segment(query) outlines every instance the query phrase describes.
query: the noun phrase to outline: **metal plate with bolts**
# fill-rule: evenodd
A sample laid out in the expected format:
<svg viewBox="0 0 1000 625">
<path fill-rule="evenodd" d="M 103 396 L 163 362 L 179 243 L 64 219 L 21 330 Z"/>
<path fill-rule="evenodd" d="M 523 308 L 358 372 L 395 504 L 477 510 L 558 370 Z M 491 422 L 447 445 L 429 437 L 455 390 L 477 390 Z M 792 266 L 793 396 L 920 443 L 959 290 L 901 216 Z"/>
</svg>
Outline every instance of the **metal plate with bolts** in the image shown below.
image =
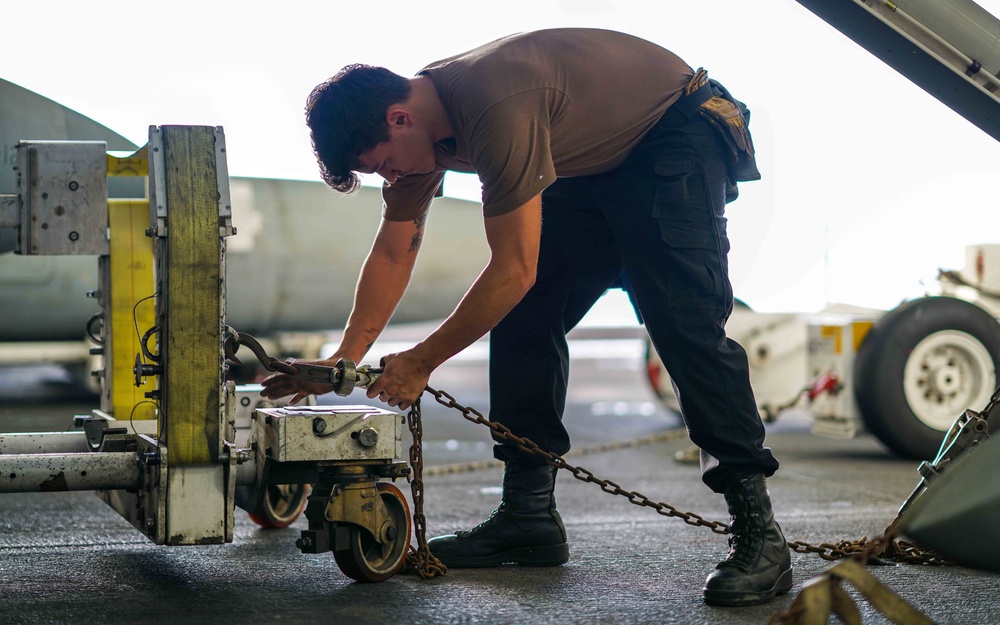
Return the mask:
<svg viewBox="0 0 1000 625">
<path fill-rule="evenodd" d="M 254 414 L 254 441 L 263 446 L 267 456 L 278 462 L 347 460 L 389 460 L 401 457 L 403 421 L 402 415 L 371 406 L 289 406 L 284 408 L 258 409 Z"/>
<path fill-rule="evenodd" d="M 18 157 L 21 239 L 19 252 L 23 254 L 70 255 L 97 255 L 108 254 L 109 249 L 107 211 L 107 167 L 106 144 L 102 142 L 21 141 L 18 145 Z"/>
</svg>

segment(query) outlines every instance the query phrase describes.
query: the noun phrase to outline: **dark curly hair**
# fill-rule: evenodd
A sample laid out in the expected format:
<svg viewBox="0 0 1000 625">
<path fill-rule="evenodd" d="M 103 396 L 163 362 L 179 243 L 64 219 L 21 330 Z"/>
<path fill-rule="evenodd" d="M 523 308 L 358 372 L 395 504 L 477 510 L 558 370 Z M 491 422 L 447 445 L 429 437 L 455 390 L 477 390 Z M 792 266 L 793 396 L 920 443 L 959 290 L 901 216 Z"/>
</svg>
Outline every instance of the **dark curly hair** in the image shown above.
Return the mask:
<svg viewBox="0 0 1000 625">
<path fill-rule="evenodd" d="M 388 125 L 385 115 L 391 105 L 404 102 L 409 98 L 411 89 L 409 80 L 384 68 L 359 64 L 353 64 L 344 67 L 334 76 L 315 87 L 309 95 L 306 104 L 306 122 L 310 130 L 312 146 L 324 181 L 335 190 L 347 193 L 356 191 L 361 181 L 355 171 L 358 167 L 360 154 L 389 139 Z"/>
</svg>

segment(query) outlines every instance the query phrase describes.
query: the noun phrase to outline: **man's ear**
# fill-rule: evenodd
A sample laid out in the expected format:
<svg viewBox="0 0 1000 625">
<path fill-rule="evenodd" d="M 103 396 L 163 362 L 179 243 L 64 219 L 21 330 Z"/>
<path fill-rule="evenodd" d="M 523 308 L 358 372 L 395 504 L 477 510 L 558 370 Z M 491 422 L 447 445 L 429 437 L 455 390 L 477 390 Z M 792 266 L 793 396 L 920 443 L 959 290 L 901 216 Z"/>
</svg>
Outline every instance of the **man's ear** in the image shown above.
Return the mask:
<svg viewBox="0 0 1000 625">
<path fill-rule="evenodd" d="M 387 121 L 390 126 L 401 127 L 412 125 L 412 118 L 408 111 L 402 108 L 392 107 L 387 112 Z"/>
</svg>

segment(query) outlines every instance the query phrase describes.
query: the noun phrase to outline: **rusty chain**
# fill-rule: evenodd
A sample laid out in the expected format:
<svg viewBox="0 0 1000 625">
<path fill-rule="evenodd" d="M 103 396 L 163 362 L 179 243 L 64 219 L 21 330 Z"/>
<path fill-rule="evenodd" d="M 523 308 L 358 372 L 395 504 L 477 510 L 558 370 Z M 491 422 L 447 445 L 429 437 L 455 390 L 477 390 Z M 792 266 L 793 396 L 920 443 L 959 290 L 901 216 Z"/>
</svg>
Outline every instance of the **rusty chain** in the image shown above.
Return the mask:
<svg viewBox="0 0 1000 625">
<path fill-rule="evenodd" d="M 409 452 L 409 457 L 412 474 L 410 482 L 414 511 L 412 520 L 417 544 L 415 548 L 411 545 L 406 560 L 406 572 L 414 572 L 424 579 L 445 575 L 448 568 L 430 552 L 426 537 L 426 518 L 423 511 L 423 489 L 422 428 L 419 397 L 411 406 L 407 419 L 407 425 L 412 437 L 412 442 Z"/>
<path fill-rule="evenodd" d="M 658 444 L 687 438 L 686 429 L 674 429 L 645 436 L 624 440 L 619 440 L 595 444 L 584 447 L 576 448 L 563 455 L 567 458 L 590 455 L 639 447 L 654 444 Z M 423 468 L 424 477 L 456 474 L 490 469 L 503 468 L 504 462 L 496 459 L 464 462 Z"/>
<path fill-rule="evenodd" d="M 426 386 L 425 391 L 433 395 L 439 404 L 459 411 L 469 421 L 488 427 L 498 440 L 513 443 L 522 451 L 542 457 L 549 465 L 570 471 L 576 479 L 598 485 L 605 492 L 626 497 L 632 504 L 652 508 L 660 515 L 679 518 L 690 525 L 707 527 L 717 534 L 729 534 L 730 526 L 722 521 L 709 521 L 692 512 L 683 512 L 664 502 L 655 502 L 637 491 L 627 491 L 614 482 L 596 477 L 592 472 L 569 463 L 564 456 L 545 451 L 529 439 L 515 435 L 505 426 L 488 420 L 480 411 L 459 404 L 450 394 Z M 789 547 L 798 553 L 814 553 L 827 561 L 851 557 L 866 563 L 890 559 L 903 563 L 947 565 L 951 563 L 932 551 L 898 539 L 896 527 L 900 519 L 898 514 L 881 536 L 869 541 L 867 537 L 852 541 L 814 545 L 801 541 L 789 541 Z M 427 578 L 446 574 L 448 568 L 431 553 L 426 540 L 426 521 L 423 511 L 423 489 L 422 430 L 419 397 L 411 406 L 407 420 L 413 441 L 409 451 L 412 474 L 410 481 L 414 508 L 413 521 L 418 545 L 407 554 L 407 569 Z M 225 350 L 227 359 L 239 363 L 235 355 L 240 344 L 247 345 L 258 359 L 268 370 L 297 375 L 299 370 L 293 365 L 269 356 L 255 338 L 227 327 Z M 994 393 L 982 414 L 987 416 L 1000 402 L 1000 387 Z M 610 443 L 599 448 L 606 450 L 619 449 L 629 444 Z M 476 463 L 476 467 L 493 466 Z"/>
<path fill-rule="evenodd" d="M 448 393 L 436 390 L 428 386 L 426 391 L 432 394 L 441 405 L 458 410 L 466 419 L 490 428 L 500 440 L 513 443 L 522 451 L 540 456 L 550 465 L 571 472 L 576 479 L 586 482 L 597 484 L 605 493 L 627 497 L 631 503 L 641 506 L 653 508 L 658 513 L 664 516 L 680 518 L 690 525 L 707 527 L 716 533 L 725 534 L 729 532 L 728 524 L 717 521 L 709 521 L 692 512 L 682 512 L 667 503 L 653 501 L 638 491 L 628 491 L 612 481 L 600 479 L 587 469 L 570 464 L 563 456 L 542 450 L 538 445 L 529 439 L 515 435 L 505 426 L 499 423 L 489 421 L 482 413 L 472 408 L 461 405 Z"/>
<path fill-rule="evenodd" d="M 653 508 L 661 516 L 679 518 L 689 525 L 706 527 L 718 534 L 729 534 L 730 525 L 720 521 L 709 521 L 695 513 L 682 511 L 664 502 L 656 502 L 638 491 L 627 491 L 613 481 L 601 479 L 588 470 L 571 464 L 563 456 L 543 450 L 531 440 L 514 434 L 504 425 L 491 421 L 476 409 L 459 404 L 451 394 L 427 386 L 425 391 L 431 394 L 440 405 L 457 410 L 469 421 L 488 427 L 498 440 L 515 444 L 521 451 L 542 457 L 549 465 L 569 471 L 579 481 L 597 484 L 604 492 L 625 497 L 636 506 Z M 897 538 L 898 515 L 889 525 L 882 535 L 870 540 L 866 536 L 854 541 L 826 542 L 816 545 L 801 541 L 788 541 L 789 548 L 798 553 L 813 553 L 825 560 L 832 561 L 850 557 L 864 563 L 884 564 L 887 559 L 898 563 L 945 565 L 952 564 L 933 551 Z M 414 524 L 418 547 L 412 547 L 407 560 L 407 568 L 416 572 L 424 579 L 446 574 L 447 569 L 430 551 L 426 541 L 426 521 L 423 511 L 423 480 L 421 413 L 419 399 L 411 406 L 407 421 L 413 440 L 410 450 L 410 460 L 412 471 L 411 486 L 414 502 Z"/>
</svg>

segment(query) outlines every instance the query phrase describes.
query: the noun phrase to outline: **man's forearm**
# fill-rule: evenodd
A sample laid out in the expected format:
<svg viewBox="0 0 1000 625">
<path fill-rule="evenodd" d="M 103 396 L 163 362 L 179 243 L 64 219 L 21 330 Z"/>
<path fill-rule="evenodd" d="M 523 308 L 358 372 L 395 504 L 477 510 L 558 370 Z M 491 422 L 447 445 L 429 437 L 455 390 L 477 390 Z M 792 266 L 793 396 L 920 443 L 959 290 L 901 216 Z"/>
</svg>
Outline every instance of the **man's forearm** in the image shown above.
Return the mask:
<svg viewBox="0 0 1000 625">
<path fill-rule="evenodd" d="M 374 342 L 385 328 L 409 283 L 422 237 L 425 217 L 421 217 L 411 222 L 383 222 L 372 248 L 362 267 L 355 292 L 353 306 L 337 354 L 359 361 L 365 356 Z"/>
<path fill-rule="evenodd" d="M 486 234 L 491 250 L 491 258 L 487 266 L 470 288 L 454 312 L 424 341 L 414 348 L 415 355 L 431 370 L 480 338 L 497 325 L 524 296 L 534 283 L 537 268 L 541 223 L 541 199 L 540 194 L 518 209 L 502 215 L 486 219 Z"/>
<path fill-rule="evenodd" d="M 523 297 L 532 284 L 532 280 L 526 275 L 513 276 L 503 268 L 491 263 L 480 275 L 470 288 L 452 314 L 414 350 L 430 369 L 435 368 L 479 339 L 496 326 Z"/>
<path fill-rule="evenodd" d="M 352 311 L 347 322 L 338 352 L 358 362 L 362 359 L 386 326 L 407 287 L 410 276 L 410 268 L 389 263 L 376 261 L 369 257 L 362 269 L 356 289 Z"/>
<path fill-rule="evenodd" d="M 537 267 L 541 228 L 541 198 L 540 194 L 517 209 L 485 219 L 485 231 L 491 254 L 490 261 L 451 315 L 423 341 L 411 349 L 387 355 L 383 374 L 368 388 L 368 398 L 378 397 L 390 405 L 405 409 L 414 403 L 425 390 L 431 373 L 442 363 L 478 339 L 500 322 L 523 297 L 534 283 Z"/>
</svg>

